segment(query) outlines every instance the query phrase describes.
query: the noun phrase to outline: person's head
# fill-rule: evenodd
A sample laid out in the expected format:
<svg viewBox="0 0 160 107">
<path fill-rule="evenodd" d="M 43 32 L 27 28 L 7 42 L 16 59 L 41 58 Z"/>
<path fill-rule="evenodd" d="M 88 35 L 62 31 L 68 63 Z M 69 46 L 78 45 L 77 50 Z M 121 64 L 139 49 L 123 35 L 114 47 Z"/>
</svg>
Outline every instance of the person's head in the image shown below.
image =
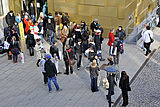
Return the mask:
<svg viewBox="0 0 160 107">
<path fill-rule="evenodd" d="M 31 34 L 31 30 L 28 30 L 28 34 Z"/>
<path fill-rule="evenodd" d="M 147 27 L 147 23 L 145 23 L 144 25 L 145 29 Z"/>
<path fill-rule="evenodd" d="M 113 33 L 114 33 L 115 29 L 113 28 L 109 31 Z"/>
<path fill-rule="evenodd" d="M 37 44 L 40 45 L 41 43 L 41 38 L 37 38 L 39 39 L 36 39 Z"/>
<path fill-rule="evenodd" d="M 77 29 L 80 29 L 80 25 L 77 25 Z"/>
<path fill-rule="evenodd" d="M 121 76 L 127 75 L 128 74 L 124 71 L 122 71 L 121 74 Z"/>
<path fill-rule="evenodd" d="M 98 23 L 98 19 L 95 18 L 94 21 L 96 23 Z"/>
<path fill-rule="evenodd" d="M 108 57 L 107 59 L 109 62 L 112 61 L 112 57 Z"/>
<path fill-rule="evenodd" d="M 98 23 L 97 25 L 99 29 L 101 26 L 102 25 Z"/>
<path fill-rule="evenodd" d="M 68 16 L 68 13 L 65 13 L 66 16 Z"/>
<path fill-rule="evenodd" d="M 69 49 L 71 47 L 68 45 L 66 45 L 66 49 Z"/>
<path fill-rule="evenodd" d="M 81 42 L 81 39 L 78 39 L 78 43 L 80 46 Z"/>
<path fill-rule="evenodd" d="M 57 45 L 57 40 L 54 40 L 53 43 L 54 46 Z"/>
<path fill-rule="evenodd" d="M 92 68 L 96 68 L 97 66 L 97 61 L 95 60 L 94 59 L 91 65 Z"/>
<path fill-rule="evenodd" d="M 59 15 L 58 14 L 58 12 L 55 12 L 55 16 Z"/>
<path fill-rule="evenodd" d="M 52 13 L 47 14 L 50 16 L 52 16 Z"/>
<path fill-rule="evenodd" d="M 17 21 L 15 21 L 14 25 L 18 25 Z"/>
<path fill-rule="evenodd" d="M 50 60 L 51 59 L 51 55 L 47 54 L 47 59 Z"/>
<path fill-rule="evenodd" d="M 146 29 L 149 30 L 150 30 L 150 26 L 147 26 Z"/>
<path fill-rule="evenodd" d="M 122 30 L 122 26 L 119 26 L 119 30 L 121 31 Z"/>
</svg>

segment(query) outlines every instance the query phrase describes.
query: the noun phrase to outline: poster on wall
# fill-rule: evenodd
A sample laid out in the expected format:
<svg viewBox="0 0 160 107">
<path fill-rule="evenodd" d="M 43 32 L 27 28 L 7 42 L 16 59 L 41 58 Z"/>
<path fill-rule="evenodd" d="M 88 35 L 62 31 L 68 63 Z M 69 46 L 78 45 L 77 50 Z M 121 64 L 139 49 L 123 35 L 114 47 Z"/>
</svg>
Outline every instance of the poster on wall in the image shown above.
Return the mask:
<svg viewBox="0 0 160 107">
<path fill-rule="evenodd" d="M 21 51 L 24 52 L 26 50 L 25 39 L 24 31 L 23 24 L 21 21 L 19 24 L 20 37 Z"/>
</svg>

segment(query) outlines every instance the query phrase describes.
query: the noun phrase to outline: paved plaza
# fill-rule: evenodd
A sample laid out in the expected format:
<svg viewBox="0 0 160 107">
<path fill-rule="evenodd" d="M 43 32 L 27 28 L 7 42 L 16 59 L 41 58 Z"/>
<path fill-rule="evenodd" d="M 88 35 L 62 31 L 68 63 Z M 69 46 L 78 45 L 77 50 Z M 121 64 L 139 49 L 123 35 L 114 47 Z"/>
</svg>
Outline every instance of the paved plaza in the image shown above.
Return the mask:
<svg viewBox="0 0 160 107">
<path fill-rule="evenodd" d="M 108 107 L 108 103 L 105 97 L 106 91 L 100 85 L 100 92 L 92 93 L 90 89 L 90 79 L 89 72 L 85 68 L 88 62 L 87 58 L 83 57 L 82 62 L 82 66 L 80 70 L 77 70 L 76 66 L 74 66 L 74 73 L 68 76 L 63 74 L 58 75 L 57 78 L 59 86 L 64 90 L 60 92 L 56 92 L 55 86 L 52 85 L 53 89 L 52 93 L 48 93 L 48 87 L 43 84 L 41 68 L 36 66 L 36 61 L 37 61 L 36 57 L 30 56 L 29 55 L 28 49 L 25 54 L 25 64 L 18 63 L 13 65 L 12 61 L 7 60 L 7 56 L 0 57 L 0 107 Z M 136 81 L 131 85 L 132 90 L 130 94 L 130 101 L 132 106 L 139 104 L 141 105 L 144 100 L 144 104 L 150 101 L 155 101 L 154 105 L 159 105 L 158 98 L 159 93 L 158 88 L 158 75 L 157 70 L 151 71 L 152 68 L 157 69 L 159 66 L 159 55 L 155 55 L 160 51 L 157 51 L 154 55 L 152 59 L 146 66 L 143 70 L 145 71 L 144 74 L 140 74 L 140 79 L 136 79 Z M 141 45 L 136 45 L 124 44 L 125 53 L 120 56 L 120 63 L 118 69 L 121 71 L 126 70 L 131 79 L 147 58 L 144 53 L 139 47 Z M 160 32 L 160 29 L 157 28 L 154 32 L 156 35 L 156 39 L 154 45 L 152 45 L 152 50 L 158 47 L 160 42 L 160 36 L 156 34 L 158 32 Z M 107 40 L 103 41 L 103 56 L 106 60 L 108 56 L 108 51 Z M 115 94 L 112 98 L 112 101 L 116 101 L 116 100 L 121 93 L 120 89 L 117 87 L 115 87 Z M 65 70 L 64 62 L 60 60 L 59 69 L 63 73 Z M 106 74 L 106 71 L 101 71 L 101 79 L 103 79 Z M 45 43 L 46 50 L 48 51 L 49 45 Z M 99 64 L 107 63 L 107 61 L 103 61 Z M 151 98 L 145 98 L 149 94 Z M 60 49 L 61 51 L 60 42 L 59 44 Z M 155 65 L 151 63 L 156 63 Z M 119 82 L 117 80 L 117 85 Z M 152 98 L 154 100 L 149 100 Z M 138 101 L 135 103 L 133 102 Z M 153 74 L 150 73 L 153 72 Z M 147 84 L 147 86 L 144 85 Z M 151 107 L 153 106 L 148 106 Z"/>
</svg>

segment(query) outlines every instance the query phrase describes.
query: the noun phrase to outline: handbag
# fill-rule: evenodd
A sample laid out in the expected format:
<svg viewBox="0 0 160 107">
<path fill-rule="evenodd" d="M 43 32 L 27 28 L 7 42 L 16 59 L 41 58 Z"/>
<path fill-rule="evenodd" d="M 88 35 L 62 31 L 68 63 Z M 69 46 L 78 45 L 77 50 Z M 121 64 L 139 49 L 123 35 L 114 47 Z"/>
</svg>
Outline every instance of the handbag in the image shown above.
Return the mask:
<svg viewBox="0 0 160 107">
<path fill-rule="evenodd" d="M 69 62 L 70 67 L 71 66 L 74 66 L 75 62 L 74 58 L 73 60 L 70 60 L 69 54 L 68 51 L 66 51 Z"/>
<path fill-rule="evenodd" d="M 150 33 L 149 36 L 152 44 L 154 41 L 154 39 L 150 37 Z"/>
</svg>

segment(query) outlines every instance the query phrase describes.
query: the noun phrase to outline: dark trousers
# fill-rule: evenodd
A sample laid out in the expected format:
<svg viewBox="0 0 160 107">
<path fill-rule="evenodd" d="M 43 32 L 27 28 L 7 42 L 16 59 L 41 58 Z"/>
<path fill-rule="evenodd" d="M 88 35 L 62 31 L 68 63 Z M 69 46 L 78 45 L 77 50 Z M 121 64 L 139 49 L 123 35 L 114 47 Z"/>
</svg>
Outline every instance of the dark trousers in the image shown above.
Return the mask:
<svg viewBox="0 0 160 107">
<path fill-rule="evenodd" d="M 34 56 L 34 48 L 33 47 L 29 47 L 29 50 L 30 56 Z"/>
<path fill-rule="evenodd" d="M 128 105 L 128 91 L 124 90 L 122 90 L 123 103 L 124 106 Z"/>
<path fill-rule="evenodd" d="M 63 49 L 63 54 L 65 50 L 65 46 L 66 42 L 61 43 L 63 44 L 62 51 Z"/>
<path fill-rule="evenodd" d="M 48 80 L 47 76 L 45 72 L 41 72 L 43 73 L 44 80 L 44 84 L 47 84 Z"/>
<path fill-rule="evenodd" d="M 13 62 L 16 62 L 18 58 L 18 55 L 17 54 L 13 54 Z"/>
<path fill-rule="evenodd" d="M 144 43 L 144 47 L 146 48 L 146 55 L 147 55 L 151 52 L 150 47 L 151 43 Z"/>
<path fill-rule="evenodd" d="M 91 88 L 92 92 L 94 92 L 98 91 L 97 81 L 97 77 L 91 77 Z"/>
<path fill-rule="evenodd" d="M 85 53 L 85 52 L 88 48 L 88 44 L 83 44 L 83 53 Z"/>
<path fill-rule="evenodd" d="M 117 54 L 113 56 L 114 62 L 114 64 L 117 64 L 118 66 L 119 62 L 119 52 L 117 52 Z"/>
<path fill-rule="evenodd" d="M 78 69 L 81 65 L 81 63 L 82 55 L 78 54 L 77 55 L 77 67 Z"/>
<path fill-rule="evenodd" d="M 69 65 L 69 61 L 65 61 L 66 70 L 66 74 L 69 74 L 69 67 L 70 69 L 70 73 L 72 74 L 73 73 L 73 69 L 72 66 Z"/>
</svg>

